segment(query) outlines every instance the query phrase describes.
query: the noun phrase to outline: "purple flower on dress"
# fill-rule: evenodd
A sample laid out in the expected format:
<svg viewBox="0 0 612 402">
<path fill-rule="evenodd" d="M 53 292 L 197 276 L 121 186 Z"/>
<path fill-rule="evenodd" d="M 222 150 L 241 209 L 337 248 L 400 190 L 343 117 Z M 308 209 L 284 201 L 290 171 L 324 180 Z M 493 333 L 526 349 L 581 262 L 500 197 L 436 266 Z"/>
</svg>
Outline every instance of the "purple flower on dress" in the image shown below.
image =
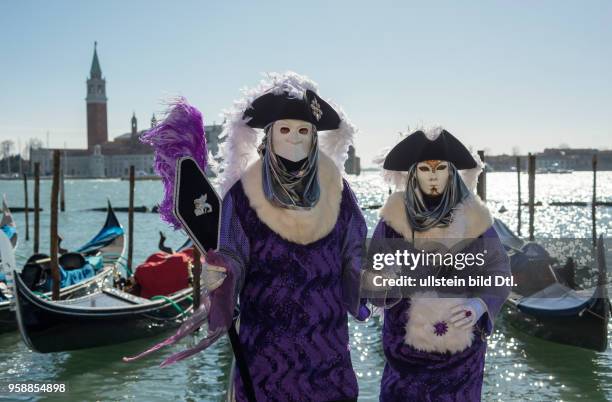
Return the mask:
<svg viewBox="0 0 612 402">
<path fill-rule="evenodd" d="M 465 317 L 470 317 L 472 314 L 473 313 L 469 310 L 466 310 L 465 313 Z"/>
<path fill-rule="evenodd" d="M 434 332 L 436 336 L 442 336 L 446 334 L 448 330 L 448 326 L 446 322 L 442 321 L 440 321 L 434 324 Z"/>
</svg>

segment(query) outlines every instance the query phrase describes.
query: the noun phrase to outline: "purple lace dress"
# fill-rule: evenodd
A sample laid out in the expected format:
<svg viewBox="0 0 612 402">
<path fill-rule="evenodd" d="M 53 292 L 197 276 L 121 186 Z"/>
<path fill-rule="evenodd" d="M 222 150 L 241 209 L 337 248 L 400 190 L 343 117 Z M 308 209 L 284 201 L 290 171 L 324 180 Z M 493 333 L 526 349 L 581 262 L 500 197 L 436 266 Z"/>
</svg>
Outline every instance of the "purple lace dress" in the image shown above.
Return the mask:
<svg viewBox="0 0 612 402">
<path fill-rule="evenodd" d="M 239 294 L 240 316 L 239 338 L 244 351 L 258 401 L 324 401 L 357 400 L 358 387 L 349 352 L 348 312 L 362 320 L 367 313 L 359 299 L 359 280 L 364 243 L 367 229 L 354 195 L 345 181 L 342 193 L 340 211 L 336 224 L 328 235 L 307 245 L 301 245 L 285 240 L 263 223 L 252 208 L 240 182 L 237 182 L 224 198 L 220 253 L 229 264 L 235 280 L 234 297 Z M 240 375 L 236 372 L 233 380 L 237 402 L 246 400 Z M 213 296 L 213 306 L 220 301 Z M 216 319 L 211 308 L 211 321 Z"/>
<path fill-rule="evenodd" d="M 383 330 L 383 347 L 387 362 L 385 366 L 381 383 L 380 401 L 480 401 L 486 348 L 486 336 L 492 332 L 494 320 L 508 294 L 508 288 L 501 287 L 496 290 L 487 289 L 486 293 L 472 290 L 470 297 L 480 297 L 487 305 L 488 312 L 484 314 L 474 328 L 474 339 L 471 345 L 461 352 L 453 353 L 427 352 L 418 350 L 405 343 L 406 325 L 409 319 L 408 312 L 410 305 L 410 299 L 406 298 L 385 311 Z M 481 237 L 486 238 L 487 244 L 486 268 L 492 274 L 508 275 L 510 271 L 506 254 L 492 226 Z M 383 238 L 392 239 L 402 239 L 401 235 L 381 220 L 375 230 L 373 241 Z M 470 252 L 469 245 L 463 252 Z"/>
</svg>

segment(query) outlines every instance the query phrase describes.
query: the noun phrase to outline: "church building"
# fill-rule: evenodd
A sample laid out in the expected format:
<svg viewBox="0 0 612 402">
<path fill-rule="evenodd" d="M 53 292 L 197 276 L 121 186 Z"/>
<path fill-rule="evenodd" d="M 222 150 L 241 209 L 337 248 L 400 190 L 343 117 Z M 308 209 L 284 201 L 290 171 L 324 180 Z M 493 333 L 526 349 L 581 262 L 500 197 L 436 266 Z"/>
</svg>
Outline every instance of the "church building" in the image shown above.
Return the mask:
<svg viewBox="0 0 612 402">
<path fill-rule="evenodd" d="M 128 175 L 130 165 L 134 165 L 136 174 L 140 176 L 149 176 L 154 175 L 153 166 L 153 149 L 149 146 L 140 142 L 138 137 L 146 130 L 139 130 L 137 117 L 134 112 L 130 119 L 131 131 L 116 137 L 111 141 L 108 140 L 108 129 L 106 80 L 103 76 L 100 62 L 97 51 L 97 43 L 95 43 L 93 56 L 89 76 L 86 83 L 87 143 L 87 149 L 59 149 L 62 155 L 62 162 L 65 177 L 94 178 L 123 177 Z M 41 175 L 50 175 L 52 171 L 52 162 L 53 148 L 40 148 L 31 150 L 30 154 L 31 166 L 36 162 L 40 163 Z M 218 137 L 222 129 L 221 125 L 211 125 L 204 127 L 209 149 L 215 156 L 218 150 Z M 156 119 L 154 114 L 151 119 L 151 126 L 156 125 Z"/>
</svg>

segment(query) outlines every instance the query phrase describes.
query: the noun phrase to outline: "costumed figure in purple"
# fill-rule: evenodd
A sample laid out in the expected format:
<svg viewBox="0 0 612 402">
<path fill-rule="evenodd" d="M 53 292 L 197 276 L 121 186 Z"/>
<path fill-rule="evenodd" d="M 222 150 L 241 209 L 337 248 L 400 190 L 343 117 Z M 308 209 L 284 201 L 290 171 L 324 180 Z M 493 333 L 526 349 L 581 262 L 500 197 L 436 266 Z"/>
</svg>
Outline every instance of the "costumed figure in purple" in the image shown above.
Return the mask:
<svg viewBox="0 0 612 402">
<path fill-rule="evenodd" d="M 482 169 L 481 161 L 471 154 L 459 140 L 440 127 L 426 132 L 416 131 L 399 142 L 384 158 L 384 175 L 389 182 L 403 189 L 390 195 L 380 213 L 381 218 L 374 232 L 369 254 L 381 253 L 409 252 L 421 259 L 398 263 L 394 261 L 384 277 L 395 279 L 402 278 L 406 272 L 414 281 L 411 286 L 398 287 L 389 281 L 377 289 L 378 297 L 370 297 L 374 304 L 384 305 L 383 347 L 387 362 L 384 369 L 380 394 L 380 401 L 479 401 L 481 396 L 487 336 L 492 333 L 495 318 L 509 293 L 509 288 L 505 283 L 499 286 L 490 285 L 483 279 L 510 278 L 510 268 L 507 256 L 493 226 L 493 218 L 487 207 L 475 193 L 476 181 Z M 469 276 L 481 280 L 469 286 Z"/>
<path fill-rule="evenodd" d="M 257 401 L 356 401 L 358 394 L 357 379 L 352 367 L 349 348 L 348 313 L 362 321 L 370 315 L 359 295 L 367 227 L 354 194 L 341 174 L 355 130 L 338 107 L 319 97 L 315 83 L 302 76 L 289 72 L 282 74 L 269 73 L 257 88 L 244 90 L 244 96 L 227 112 L 222 135 L 220 186 L 223 198 L 219 245 L 219 252 L 207 252 L 207 262 L 225 270 L 226 276 L 220 287 L 202 294 L 204 308 L 182 326 L 177 335 L 152 349 L 172 343 L 208 321 L 208 335 L 194 348 L 170 357 L 163 364 L 169 364 L 205 349 L 231 327 L 235 308 L 239 304 L 238 337 Z M 230 398 L 241 401 L 249 399 L 240 369 L 231 380 Z"/>
</svg>

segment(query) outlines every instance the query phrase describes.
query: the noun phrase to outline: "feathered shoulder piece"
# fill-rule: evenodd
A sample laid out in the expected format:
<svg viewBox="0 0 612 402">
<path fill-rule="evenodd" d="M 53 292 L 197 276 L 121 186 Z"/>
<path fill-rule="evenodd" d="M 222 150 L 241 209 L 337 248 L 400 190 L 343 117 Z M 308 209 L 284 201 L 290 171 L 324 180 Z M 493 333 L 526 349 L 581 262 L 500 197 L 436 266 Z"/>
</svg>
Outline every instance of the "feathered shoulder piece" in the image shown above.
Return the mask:
<svg viewBox="0 0 612 402">
<path fill-rule="evenodd" d="M 246 88 L 242 90 L 242 98 L 234 102 L 233 107 L 228 110 L 224 111 L 225 122 L 221 135 L 222 143 L 220 147 L 220 155 L 222 160 L 220 176 L 220 184 L 222 196 L 240 179 L 248 166 L 258 158 L 257 147 L 264 133 L 249 126 L 245 113 L 252 105 L 254 100 L 267 93 L 281 94 L 286 92 L 291 98 L 304 99 L 308 90 L 318 94 L 318 87 L 311 79 L 293 72 L 289 71 L 284 73 L 266 73 L 263 80 L 255 88 Z M 341 172 L 344 168 L 344 163 L 347 158 L 348 147 L 352 144 L 356 129 L 348 120 L 340 108 L 332 102 L 328 101 L 341 118 L 340 126 L 336 129 L 319 133 L 319 149 L 332 159 Z"/>
<path fill-rule="evenodd" d="M 191 156 L 204 171 L 206 170 L 208 155 L 202 115 L 198 109 L 188 103 L 185 98 L 181 97 L 170 102 L 169 107 L 165 114 L 165 118 L 155 126 L 143 134 L 140 138 L 141 142 L 145 143 L 153 147 L 155 155 L 154 164 L 155 172 L 161 176 L 164 189 L 164 196 L 159 206 L 159 211 L 161 219 L 170 225 L 176 230 L 182 227 L 173 212 L 173 200 L 176 165 L 177 160 L 185 156 Z"/>
</svg>

